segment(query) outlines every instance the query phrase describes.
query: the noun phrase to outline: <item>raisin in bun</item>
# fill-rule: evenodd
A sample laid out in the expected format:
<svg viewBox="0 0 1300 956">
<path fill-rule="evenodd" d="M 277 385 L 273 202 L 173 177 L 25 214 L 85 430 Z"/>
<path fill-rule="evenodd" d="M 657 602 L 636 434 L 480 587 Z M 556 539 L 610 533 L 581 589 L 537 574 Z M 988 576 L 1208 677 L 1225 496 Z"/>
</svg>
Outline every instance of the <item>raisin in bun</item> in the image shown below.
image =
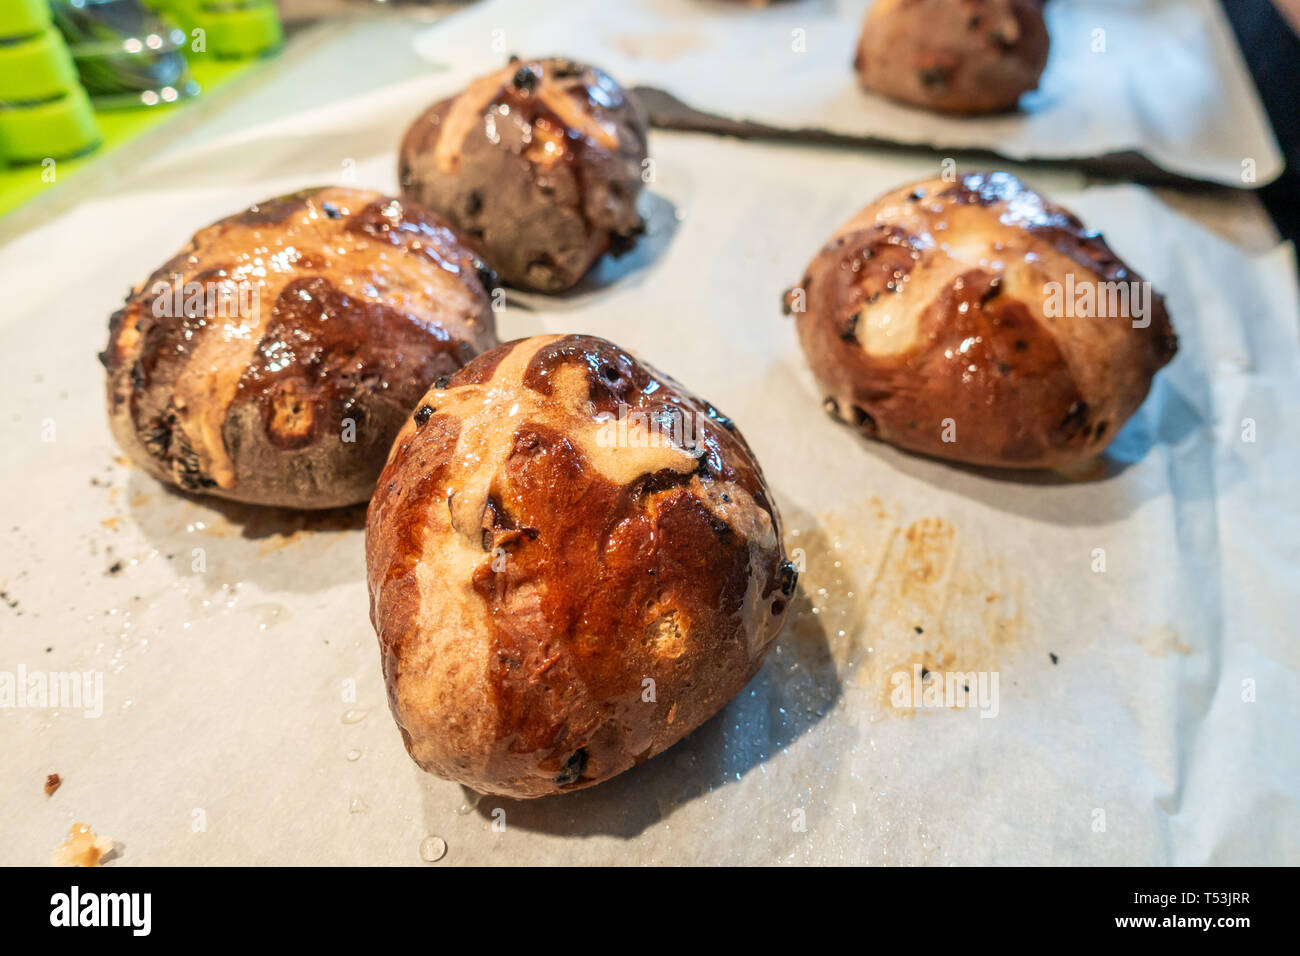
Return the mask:
<svg viewBox="0 0 1300 956">
<path fill-rule="evenodd" d="M 473 81 L 462 93 L 431 106 L 407 131 L 398 156 L 402 193 L 447 218 L 510 285 L 553 294 L 573 286 L 606 250 L 622 251 L 644 227 L 637 206 L 647 148 L 646 117 L 638 102 L 600 69 L 560 58 L 527 61 L 513 59 L 506 68 Z"/>
<path fill-rule="evenodd" d="M 1078 219 L 1004 173 L 967 175 L 956 182 L 929 180 L 885 194 L 839 229 L 811 262 L 800 285 L 787 294 L 802 348 L 832 413 L 868 435 L 911 450 L 969 463 L 1016 468 L 1063 467 L 1100 452 L 1146 397 L 1154 374 L 1174 356 L 1177 343 L 1160 295 L 1116 257 L 1098 233 L 1086 231 Z"/>
<path fill-rule="evenodd" d="M 325 187 L 264 202 L 198 231 L 184 249 L 135 289 L 111 320 L 108 346 L 100 357 L 106 369 L 110 428 L 127 456 L 156 478 L 182 488 L 244 502 L 307 509 L 335 507 L 367 500 L 396 433 L 428 385 L 497 343 L 488 290 L 495 280 L 442 221 L 398 200 L 362 190 Z"/>
<path fill-rule="evenodd" d="M 899 101 L 945 113 L 980 114 L 1010 110 L 1016 106 L 1022 94 L 1035 88 L 1048 59 L 1049 39 L 1042 11 L 1042 0 L 878 0 L 866 16 L 854 63 L 864 87 Z"/>
<path fill-rule="evenodd" d="M 782 624 L 795 583 L 794 567 L 784 559 L 779 516 L 756 460 L 734 425 L 709 404 L 602 338 L 545 336 L 513 341 L 484 354 L 427 394 L 399 436 L 368 511 L 366 549 L 372 620 L 380 642 L 390 704 L 410 756 L 424 769 L 484 792 L 517 797 L 536 797 L 593 786 L 662 751 L 717 712 L 757 671 Z"/>
</svg>

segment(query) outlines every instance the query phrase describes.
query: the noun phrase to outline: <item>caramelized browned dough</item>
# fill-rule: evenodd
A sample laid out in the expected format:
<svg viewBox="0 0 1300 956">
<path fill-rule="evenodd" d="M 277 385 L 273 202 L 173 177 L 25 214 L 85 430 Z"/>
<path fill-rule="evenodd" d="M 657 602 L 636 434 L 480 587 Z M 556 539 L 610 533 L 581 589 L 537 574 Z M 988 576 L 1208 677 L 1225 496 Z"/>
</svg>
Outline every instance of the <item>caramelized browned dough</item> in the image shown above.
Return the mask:
<svg viewBox="0 0 1300 956">
<path fill-rule="evenodd" d="M 398 156 L 402 193 L 448 219 L 509 284 L 544 292 L 559 292 L 574 285 L 604 251 L 622 251 L 644 227 L 636 203 L 641 187 L 647 140 L 645 114 L 635 99 L 601 70 L 561 58 L 512 62 L 506 68 L 476 80 L 462 93 L 432 106 L 407 131 Z"/>
<path fill-rule="evenodd" d="M 325 187 L 271 200 L 198 231 L 185 248 L 134 291 L 110 321 L 109 344 L 100 357 L 106 369 L 110 424 L 116 440 L 133 460 L 160 481 L 238 501 L 308 509 L 333 507 L 367 500 L 396 432 L 428 385 L 497 343 L 488 295 L 495 279 L 438 219 L 411 205 L 370 191 Z"/>
<path fill-rule="evenodd" d="M 1006 173 L 968 175 L 957 182 L 929 180 L 888 193 L 841 227 L 809 266 L 801 285 L 787 294 L 787 305 L 794 310 L 801 344 L 831 412 L 868 435 L 908 449 L 968 463 L 1017 468 L 1060 467 L 1100 452 L 1146 397 L 1154 374 L 1172 358 L 1178 345 L 1160 294 L 1151 292 L 1149 314 L 1049 315 L 1050 282 L 1078 288 L 1097 282 L 1143 283 L 1095 233 Z"/>
<path fill-rule="evenodd" d="M 591 786 L 663 751 L 720 709 L 755 674 L 782 624 L 797 575 L 782 553 L 780 518 L 749 447 L 728 419 L 676 383 L 605 340 L 586 336 L 547 336 L 502 344 L 428 392 L 400 435 L 369 507 L 366 542 L 372 620 L 379 638 L 390 703 L 409 753 L 422 768 L 484 792 L 530 798 Z M 664 421 L 685 415 L 694 425 L 694 441 L 621 442 L 612 428 L 621 411 Z"/>
<path fill-rule="evenodd" d="M 1023 93 L 1035 88 L 1048 59 L 1049 38 L 1043 17 L 1041 0 L 878 0 L 866 16 L 854 63 L 864 87 L 897 100 L 941 112 L 960 114 L 980 114 L 1014 109 Z"/>
</svg>

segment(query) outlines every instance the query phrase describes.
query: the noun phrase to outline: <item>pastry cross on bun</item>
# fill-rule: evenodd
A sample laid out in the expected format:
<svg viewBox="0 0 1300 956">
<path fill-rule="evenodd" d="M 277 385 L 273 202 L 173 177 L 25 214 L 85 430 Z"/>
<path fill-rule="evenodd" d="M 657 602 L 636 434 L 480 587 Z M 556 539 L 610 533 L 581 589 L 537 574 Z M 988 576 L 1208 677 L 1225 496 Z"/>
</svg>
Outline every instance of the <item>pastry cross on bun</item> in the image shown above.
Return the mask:
<svg viewBox="0 0 1300 956">
<path fill-rule="evenodd" d="M 945 113 L 978 114 L 1011 110 L 1023 94 L 1035 88 L 1048 60 L 1049 38 L 1042 11 L 1042 0 L 877 0 L 866 16 L 854 63 L 863 86 L 893 99 Z"/>
<path fill-rule="evenodd" d="M 420 767 L 487 793 L 533 797 L 591 786 L 663 751 L 720 709 L 755 674 L 781 626 L 795 585 L 795 570 L 784 558 L 778 513 L 751 452 L 732 422 L 679 385 L 603 339 L 573 335 L 529 338 L 498 346 L 429 391 L 401 432 L 369 507 L 366 542 L 372 621 L 378 635 L 391 707 L 408 750 Z"/>
<path fill-rule="evenodd" d="M 404 194 L 448 219 L 509 284 L 542 292 L 558 292 L 573 286 L 604 252 L 624 250 L 644 226 L 637 208 L 647 147 L 646 116 L 636 100 L 601 70 L 560 57 L 526 61 L 512 59 L 506 68 L 474 80 L 462 93 L 434 104 L 407 131 L 399 153 L 399 177 Z"/>
<path fill-rule="evenodd" d="M 974 464 L 1020 468 L 1065 466 L 1100 452 L 1146 397 L 1153 377 L 1176 353 L 1177 341 L 1160 295 L 1116 257 L 1099 234 L 1086 231 L 1078 219 L 1004 173 L 966 175 L 955 183 L 935 178 L 889 192 L 840 227 L 809 265 L 801 284 L 786 295 L 804 352 L 832 413 L 867 434 L 907 449 Z"/>
<path fill-rule="evenodd" d="M 323 188 L 266 201 L 198 231 L 185 248 L 134 290 L 110 322 L 109 343 L 103 352 L 111 429 L 122 449 L 152 476 L 185 489 L 250 503 L 315 510 L 367 500 L 394 436 L 428 385 L 497 343 L 488 290 L 496 281 L 443 222 L 399 201 L 368 190 Z"/>
</svg>

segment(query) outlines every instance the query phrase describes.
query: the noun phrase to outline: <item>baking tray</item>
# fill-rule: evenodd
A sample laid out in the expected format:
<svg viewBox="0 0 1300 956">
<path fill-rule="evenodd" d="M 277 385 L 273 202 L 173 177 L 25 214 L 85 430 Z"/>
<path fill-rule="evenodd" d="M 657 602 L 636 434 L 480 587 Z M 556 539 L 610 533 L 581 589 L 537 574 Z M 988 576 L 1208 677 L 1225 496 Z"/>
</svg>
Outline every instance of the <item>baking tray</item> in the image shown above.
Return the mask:
<svg viewBox="0 0 1300 956">
<path fill-rule="evenodd" d="M 598 63 L 626 85 L 646 88 L 655 122 L 664 127 L 863 146 L 923 147 L 942 153 L 970 151 L 1022 161 L 1071 162 L 1097 175 L 1175 183 L 1209 182 L 1250 189 L 1274 180 L 1283 167 L 1281 155 L 1231 30 L 1215 0 L 1072 0 L 1045 5 L 1053 49 L 1038 90 L 1024 96 L 1019 113 L 969 118 L 946 116 L 893 102 L 860 89 L 851 63 L 869 0 L 794 0 L 762 6 L 716 0 L 573 0 L 558 16 L 554 7 L 521 0 L 492 0 L 472 6 L 427 30 L 416 42 L 425 59 L 456 76 L 479 74 L 499 65 L 507 53 L 542 56 L 556 50 Z"/>
<path fill-rule="evenodd" d="M 316 516 L 234 506 L 171 492 L 123 462 L 106 429 L 99 351 L 109 316 L 131 285 L 171 254 L 196 227 L 267 196 L 326 181 L 395 189 L 394 149 L 406 122 L 428 101 L 430 79 L 402 58 L 400 22 L 363 24 L 294 64 L 181 142 L 3 247 L 3 277 L 12 293 L 0 322 L 0 670 L 101 674 L 103 695 L 94 717 L 85 708 L 0 708 L 0 863 L 45 863 L 70 824 L 82 820 L 118 843 L 112 864 L 409 864 L 434 866 L 476 863 L 1294 863 L 1300 861 L 1300 507 L 1293 492 L 1300 424 L 1296 260 L 1289 246 L 1248 255 L 1135 186 L 1088 187 L 1081 176 L 1058 170 L 1019 170 L 1102 231 L 1166 295 L 1182 349 L 1092 474 L 1014 475 L 952 466 L 867 443 L 826 419 L 779 301 L 824 237 L 861 205 L 889 187 L 937 172 L 928 157 L 654 133 L 655 180 L 645 198 L 652 231 L 630 256 L 607 262 L 571 296 L 514 298 L 500 318 L 503 338 L 544 332 L 595 332 L 623 345 L 695 389 L 736 421 L 762 463 L 806 570 L 786 628 L 760 675 L 716 717 L 663 755 L 590 791 L 530 802 L 478 799 L 410 763 L 388 711 L 368 613 L 359 508 Z M 886 689 L 894 672 L 940 657 L 946 667 L 999 677 L 996 717 L 975 709 L 893 707 Z M 336 57 L 388 51 L 389 81 L 343 93 L 336 83 Z M 935 588 L 909 588 L 907 568 L 933 567 Z M 432 865 L 418 851 L 429 836 L 447 841 Z M 54 771 L 64 786 L 48 798 L 41 784 Z"/>
</svg>

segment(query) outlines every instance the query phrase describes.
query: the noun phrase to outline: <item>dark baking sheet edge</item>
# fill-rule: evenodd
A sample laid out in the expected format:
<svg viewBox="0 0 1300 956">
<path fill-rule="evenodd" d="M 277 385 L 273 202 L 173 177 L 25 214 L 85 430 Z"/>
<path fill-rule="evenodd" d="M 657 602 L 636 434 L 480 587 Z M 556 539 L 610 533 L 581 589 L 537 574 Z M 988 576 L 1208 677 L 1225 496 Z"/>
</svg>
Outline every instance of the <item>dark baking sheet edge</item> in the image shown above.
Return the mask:
<svg viewBox="0 0 1300 956">
<path fill-rule="evenodd" d="M 1249 192 L 1266 185 L 1264 181 L 1239 186 L 1177 174 L 1161 168 L 1137 151 L 1120 151 L 1092 157 L 1065 158 L 1014 159 L 986 149 L 963 147 L 941 147 L 928 144 L 836 133 L 816 128 L 782 128 L 746 120 L 736 120 L 695 109 L 664 90 L 648 86 L 637 86 L 633 90 L 646 109 L 652 126 L 669 130 L 710 133 L 744 139 L 759 139 L 861 147 L 897 151 L 923 151 L 937 155 L 958 155 L 970 159 L 986 160 L 993 166 L 1010 161 L 1020 165 L 1073 168 L 1100 178 L 1201 191 L 1211 189 Z"/>
</svg>

